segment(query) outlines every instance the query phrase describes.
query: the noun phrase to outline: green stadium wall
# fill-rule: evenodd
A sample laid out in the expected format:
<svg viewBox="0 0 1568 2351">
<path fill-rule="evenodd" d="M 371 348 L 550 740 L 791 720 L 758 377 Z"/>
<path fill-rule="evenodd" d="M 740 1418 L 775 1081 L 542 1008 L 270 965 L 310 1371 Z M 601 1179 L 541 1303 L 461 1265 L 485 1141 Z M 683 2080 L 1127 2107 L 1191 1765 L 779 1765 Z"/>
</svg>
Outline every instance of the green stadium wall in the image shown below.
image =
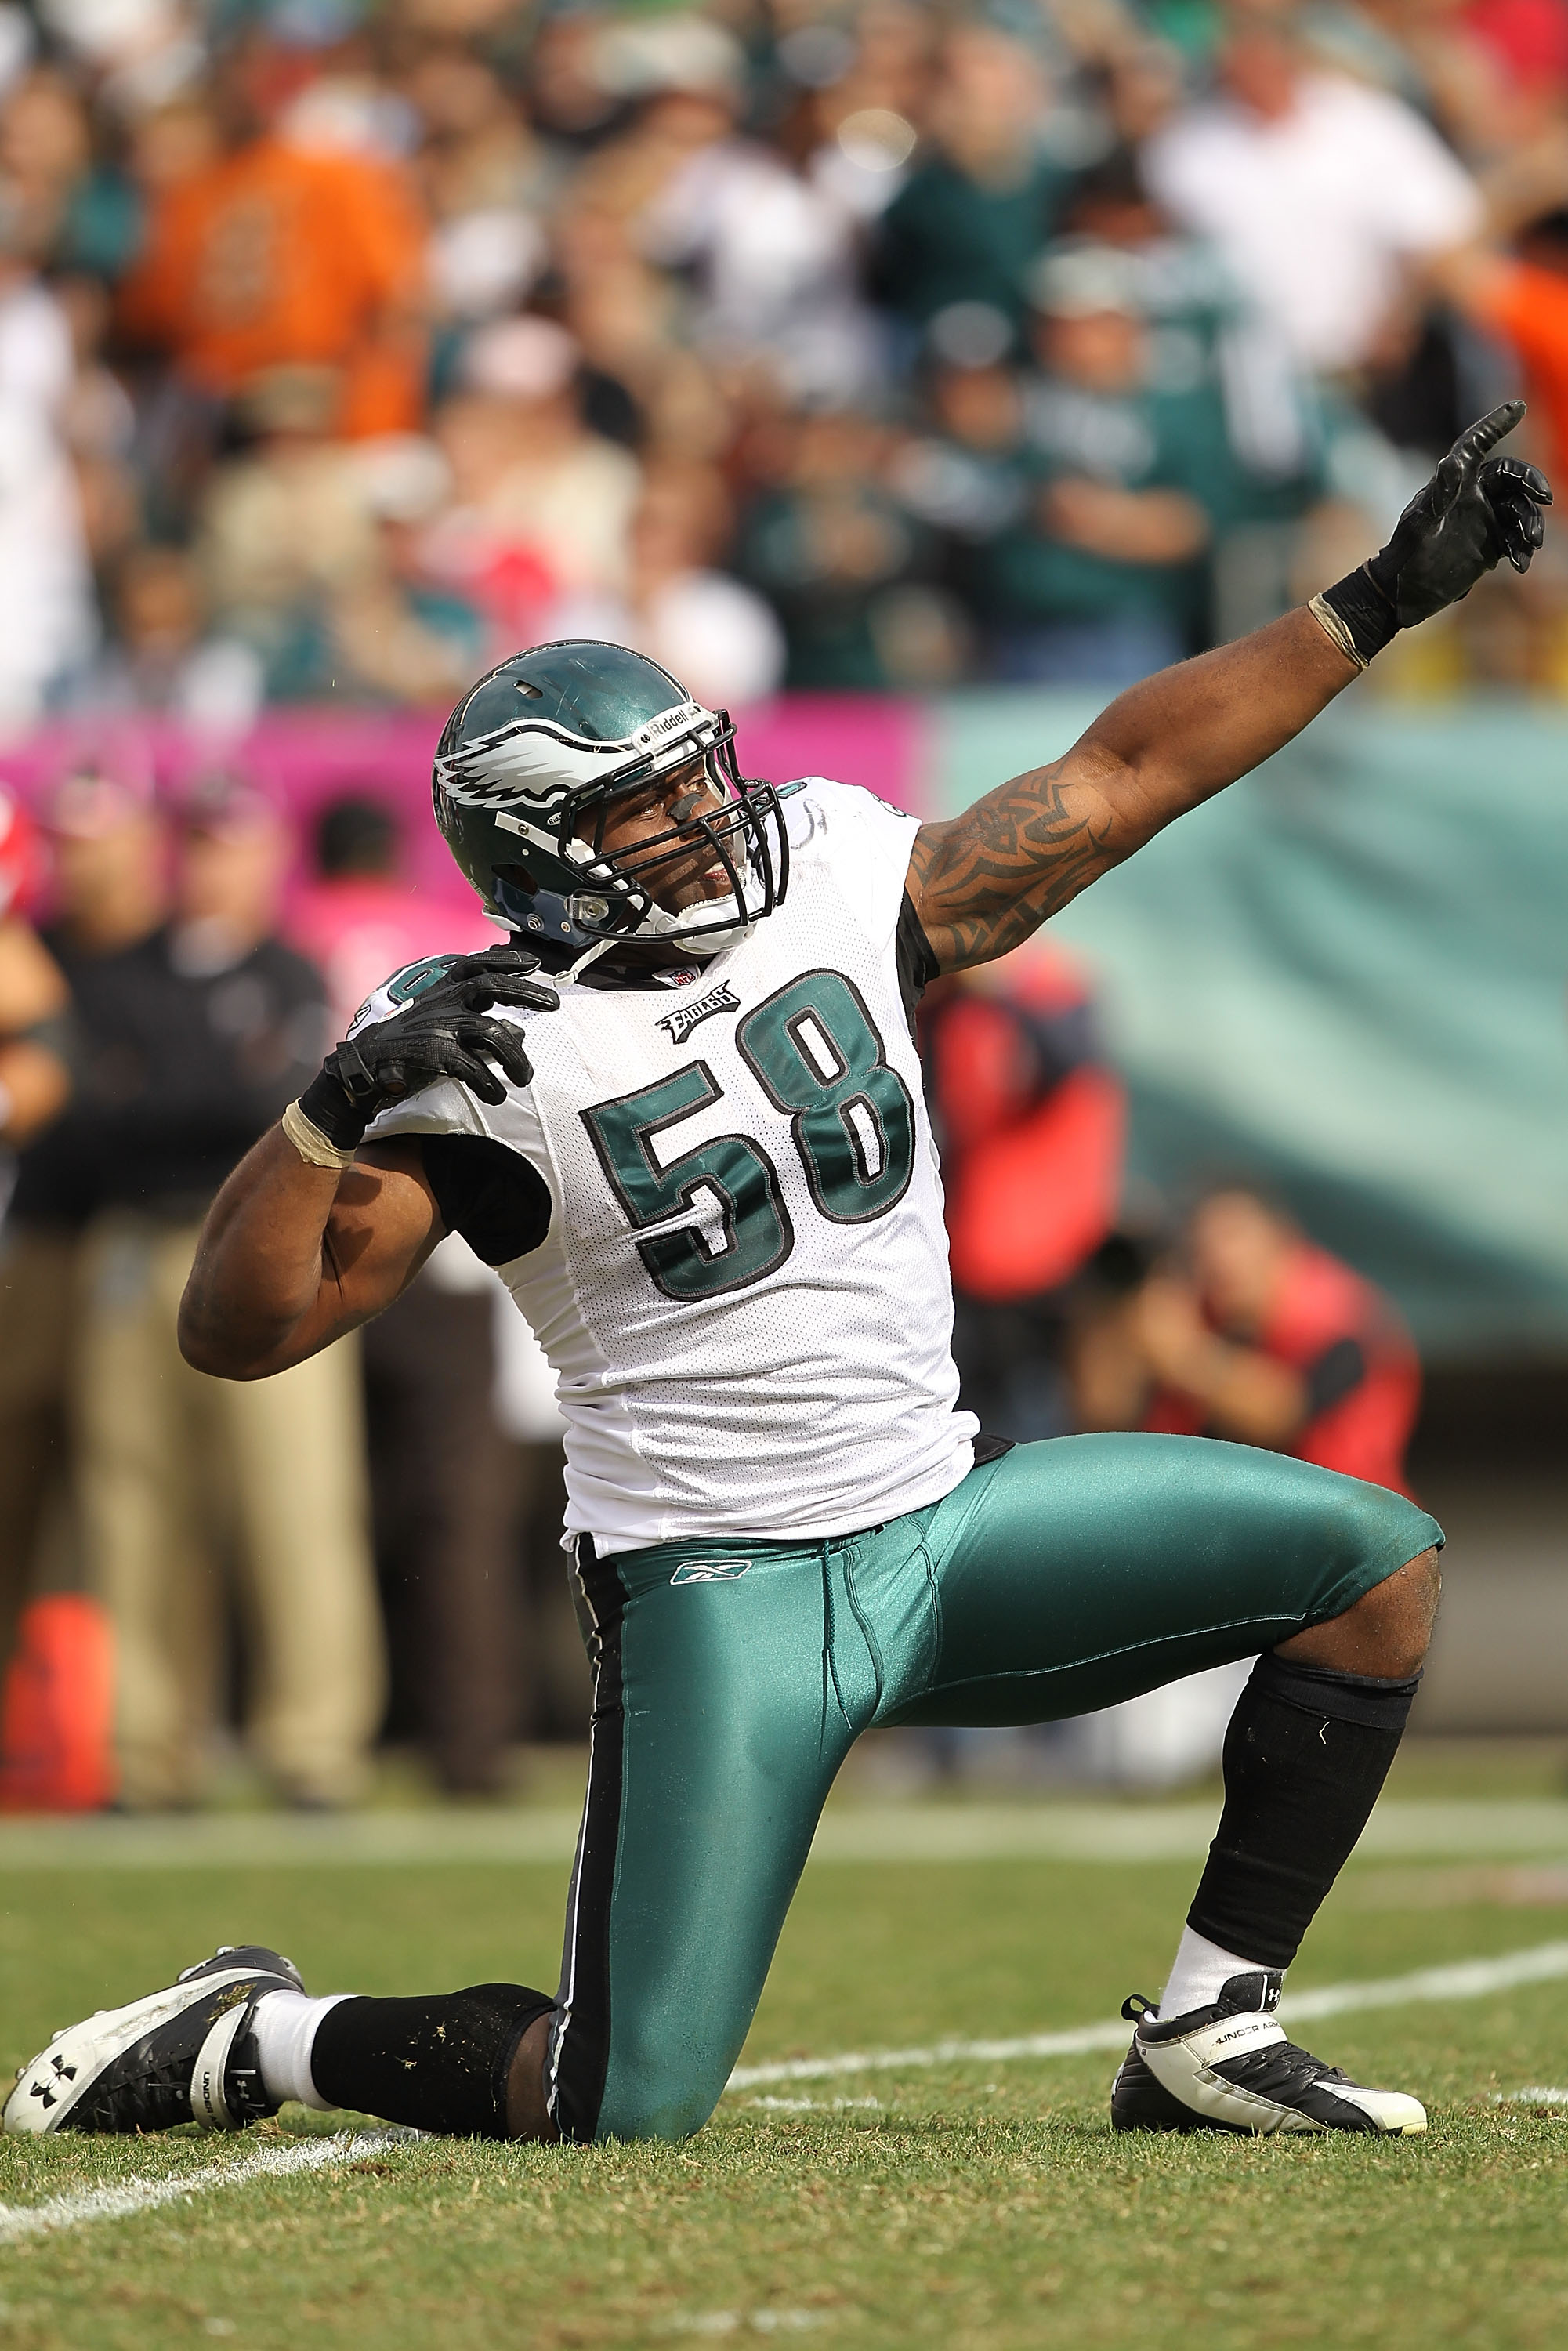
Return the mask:
<svg viewBox="0 0 1568 2351">
<path fill-rule="evenodd" d="M 1248 1176 L 1286 1197 L 1312 1232 L 1388 1288 L 1432 1358 L 1568 1355 L 1568 719 L 1506 702 L 1470 701 L 1413 713 L 1356 694 L 1250 778 L 1178 823 L 1057 918 L 1052 931 L 1086 958 L 1101 983 L 1108 1038 L 1133 1091 L 1132 1182 L 1177 1202 L 1214 1176 Z M 1060 755 L 1094 715 L 1094 702 L 1031 694 L 975 693 L 934 705 L 922 799 L 930 814 L 955 812 L 999 779 Z"/>
</svg>

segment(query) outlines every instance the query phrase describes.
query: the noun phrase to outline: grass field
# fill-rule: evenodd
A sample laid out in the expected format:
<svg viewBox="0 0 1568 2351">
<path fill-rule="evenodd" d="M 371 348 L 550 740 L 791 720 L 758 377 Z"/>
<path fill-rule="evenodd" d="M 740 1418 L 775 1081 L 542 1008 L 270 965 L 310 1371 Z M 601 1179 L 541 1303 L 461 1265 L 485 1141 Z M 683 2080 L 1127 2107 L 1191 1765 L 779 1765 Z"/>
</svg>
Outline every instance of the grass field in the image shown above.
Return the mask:
<svg viewBox="0 0 1568 2351">
<path fill-rule="evenodd" d="M 1162 2346 L 1282 2343 L 1549 2346 L 1568 2331 L 1568 2105 L 1515 2101 L 1521 2089 L 1568 2085 L 1568 2008 L 1560 1980 L 1465 1998 L 1352 2009 L 1301 2031 L 1322 2053 L 1425 2097 L 1433 2121 L 1425 2142 L 1117 2139 L 1105 2116 L 1112 2052 L 901 2065 L 739 2087 L 689 2146 L 565 2152 L 402 2139 L 293 2110 L 241 2139 L 5 2141 L 0 2155 L 0 2346 L 323 2346 L 594 2347 L 797 2334 L 834 2345 Z M 1103 2025 L 1130 1989 L 1156 1993 L 1194 1873 L 1190 1862 L 816 1862 L 802 1885 L 745 2064 Z M 465 1864 L 294 1868 L 7 1869 L 0 1899 L 0 2062 L 19 2063 L 65 2021 L 154 1985 L 222 1940 L 261 1938 L 291 1953 L 313 1988 L 394 1991 L 509 1976 L 553 1982 L 565 1868 Z M 1460 1856 L 1356 1863 L 1314 1928 L 1291 1988 L 1377 1980 L 1568 1938 L 1568 1872 L 1534 1851 L 1528 1865 Z M 57 2199 L 198 2174 L 215 2186 L 122 2218 L 75 2217 Z"/>
</svg>

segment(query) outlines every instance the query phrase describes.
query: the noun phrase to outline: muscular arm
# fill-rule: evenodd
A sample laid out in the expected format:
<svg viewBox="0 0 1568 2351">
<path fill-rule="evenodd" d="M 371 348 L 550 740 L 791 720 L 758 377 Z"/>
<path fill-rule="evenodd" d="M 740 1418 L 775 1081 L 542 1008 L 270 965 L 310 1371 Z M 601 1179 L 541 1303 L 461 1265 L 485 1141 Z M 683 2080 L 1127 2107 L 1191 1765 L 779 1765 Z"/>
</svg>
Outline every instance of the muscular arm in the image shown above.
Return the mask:
<svg viewBox="0 0 1568 2351">
<path fill-rule="evenodd" d="M 401 1294 L 446 1230 L 418 1142 L 364 1145 L 361 1139 L 380 1110 L 434 1082 L 455 1081 L 489 1105 L 506 1100 L 505 1080 L 525 1087 L 533 1075 L 518 1028 L 486 1017 L 498 1005 L 550 1012 L 559 1004 L 554 987 L 536 977 L 538 957 L 510 946 L 437 958 L 407 968 L 403 1009 L 357 1025 L 350 1040 L 336 1048 L 295 1108 L 327 1151 L 359 1153 L 345 1171 L 303 1160 L 279 1125 L 268 1130 L 225 1182 L 205 1220 L 180 1312 L 180 1345 L 195 1368 L 227 1378 L 256 1379 L 288 1368 L 379 1312 Z"/>
<path fill-rule="evenodd" d="M 920 828 L 907 884 L 922 925 L 943 970 L 962 968 L 1005 955 L 1105 871 L 1134 852 L 1165 825 L 1220 790 L 1293 738 L 1358 673 L 1307 610 L 1300 609 L 1233 643 L 1145 679 L 1119 696 L 1061 759 L 1007 782 L 953 820 Z"/>
<path fill-rule="evenodd" d="M 444 1231 L 416 1144 L 366 1146 L 354 1166 L 341 1174 L 304 1163 L 277 1126 L 259 1141 L 225 1182 L 205 1220 L 180 1311 L 179 1339 L 185 1359 L 201 1371 L 231 1379 L 260 1379 L 301 1361 L 390 1305 L 412 1280 Z"/>
</svg>

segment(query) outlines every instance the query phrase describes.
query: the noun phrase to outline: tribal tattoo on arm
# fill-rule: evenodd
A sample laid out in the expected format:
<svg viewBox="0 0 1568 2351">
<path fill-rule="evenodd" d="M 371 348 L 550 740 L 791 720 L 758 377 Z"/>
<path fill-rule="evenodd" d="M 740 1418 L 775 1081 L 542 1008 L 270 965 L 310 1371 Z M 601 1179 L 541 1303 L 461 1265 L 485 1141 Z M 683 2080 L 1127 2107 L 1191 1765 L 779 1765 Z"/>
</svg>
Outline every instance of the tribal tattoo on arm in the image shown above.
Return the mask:
<svg viewBox="0 0 1568 2351">
<path fill-rule="evenodd" d="M 1004 956 L 1147 836 L 1123 840 L 1115 801 L 1085 770 L 1081 746 L 1061 759 L 1010 780 L 950 823 L 922 826 L 913 852 L 907 886 L 942 969 L 954 970 Z"/>
<path fill-rule="evenodd" d="M 922 825 L 912 853 L 907 889 L 941 970 L 956 970 L 1006 955 L 1106 871 L 1136 852 L 1165 825 L 1234 781 L 1291 738 L 1357 674 L 1356 667 L 1310 613 L 1301 609 L 1226 647 L 1145 680 L 1118 697 L 1062 758 L 1008 781 L 949 822 Z"/>
</svg>

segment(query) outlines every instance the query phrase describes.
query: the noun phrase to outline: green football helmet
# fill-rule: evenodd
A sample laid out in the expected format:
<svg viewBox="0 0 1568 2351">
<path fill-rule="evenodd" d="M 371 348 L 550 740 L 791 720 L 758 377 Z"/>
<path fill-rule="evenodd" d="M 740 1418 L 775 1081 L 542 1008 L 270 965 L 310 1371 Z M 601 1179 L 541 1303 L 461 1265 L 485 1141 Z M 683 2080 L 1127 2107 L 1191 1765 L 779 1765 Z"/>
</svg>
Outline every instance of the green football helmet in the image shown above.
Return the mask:
<svg viewBox="0 0 1568 2351">
<path fill-rule="evenodd" d="M 455 858 L 492 916 L 507 924 L 555 969 L 596 946 L 636 938 L 669 941 L 697 956 L 714 954 L 739 940 L 783 899 L 788 877 L 788 845 L 776 787 L 739 777 L 728 713 L 706 709 L 655 662 L 612 643 L 569 639 L 522 651 L 488 673 L 465 695 L 445 725 L 435 756 L 433 788 L 435 818 Z M 603 849 L 607 820 L 614 804 L 698 755 L 722 803 L 612 857 Z M 705 847 L 729 881 L 727 893 L 672 913 L 657 904 L 652 887 L 663 867 Z"/>
</svg>

